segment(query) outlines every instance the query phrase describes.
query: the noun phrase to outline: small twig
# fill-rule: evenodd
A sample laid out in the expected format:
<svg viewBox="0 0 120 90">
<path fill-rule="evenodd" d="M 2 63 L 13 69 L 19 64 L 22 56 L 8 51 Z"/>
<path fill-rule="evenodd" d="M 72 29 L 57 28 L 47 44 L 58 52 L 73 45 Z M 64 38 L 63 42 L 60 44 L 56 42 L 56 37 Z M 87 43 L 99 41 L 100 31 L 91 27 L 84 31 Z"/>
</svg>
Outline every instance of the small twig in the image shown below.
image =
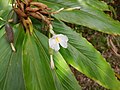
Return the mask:
<svg viewBox="0 0 120 90">
<path fill-rule="evenodd" d="M 65 9 L 67 11 L 78 10 L 82 9 L 80 8 L 82 7 L 74 7 Z"/>
<path fill-rule="evenodd" d="M 118 54 L 118 49 L 114 44 L 112 41 L 113 40 L 109 37 L 107 37 L 108 46 L 111 46 L 112 51 L 114 52 L 116 56 L 120 57 L 120 54 Z"/>
<path fill-rule="evenodd" d="M 60 8 L 60 9 L 56 11 L 51 13 L 51 15 L 56 14 L 57 14 L 62 11 L 64 10 L 64 8 Z"/>
</svg>

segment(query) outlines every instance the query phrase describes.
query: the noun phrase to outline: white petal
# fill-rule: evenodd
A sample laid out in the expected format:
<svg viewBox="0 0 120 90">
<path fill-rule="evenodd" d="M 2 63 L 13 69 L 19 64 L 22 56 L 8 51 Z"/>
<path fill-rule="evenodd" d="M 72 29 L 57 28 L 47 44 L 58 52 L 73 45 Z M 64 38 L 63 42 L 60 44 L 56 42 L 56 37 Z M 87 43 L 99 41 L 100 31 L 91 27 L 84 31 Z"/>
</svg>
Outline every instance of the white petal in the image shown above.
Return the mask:
<svg viewBox="0 0 120 90">
<path fill-rule="evenodd" d="M 54 46 L 54 50 L 57 51 L 61 48 L 60 47 L 58 43 Z"/>
<path fill-rule="evenodd" d="M 67 36 L 62 34 L 57 34 L 59 35 L 53 35 L 53 37 L 49 39 L 49 44 L 50 48 L 55 49 L 53 50 L 58 51 L 60 48 L 59 43 L 62 47 L 67 48 L 67 44 L 68 38 Z"/>
<path fill-rule="evenodd" d="M 67 48 L 68 44 L 67 46 L 68 37 L 64 35 L 60 34 L 59 33 L 58 38 L 60 38 L 60 42 L 59 42 L 62 47 Z"/>
<path fill-rule="evenodd" d="M 50 48 L 55 49 L 53 50 L 58 51 L 60 49 L 59 44 L 59 42 L 58 44 L 54 38 L 50 38 L 49 40 L 49 44 Z"/>
<path fill-rule="evenodd" d="M 65 48 L 67 48 L 67 46 L 68 46 L 66 41 L 62 40 L 61 39 L 60 45 Z"/>
<path fill-rule="evenodd" d="M 66 42 L 68 41 L 68 37 L 67 36 L 62 34 L 55 35 L 57 36 L 57 37 Z"/>
<path fill-rule="evenodd" d="M 56 39 L 58 36 L 59 35 L 53 35 L 52 39 Z"/>
<path fill-rule="evenodd" d="M 55 43 L 55 40 L 52 38 L 49 39 L 49 44 L 50 48 L 53 48 Z"/>
</svg>

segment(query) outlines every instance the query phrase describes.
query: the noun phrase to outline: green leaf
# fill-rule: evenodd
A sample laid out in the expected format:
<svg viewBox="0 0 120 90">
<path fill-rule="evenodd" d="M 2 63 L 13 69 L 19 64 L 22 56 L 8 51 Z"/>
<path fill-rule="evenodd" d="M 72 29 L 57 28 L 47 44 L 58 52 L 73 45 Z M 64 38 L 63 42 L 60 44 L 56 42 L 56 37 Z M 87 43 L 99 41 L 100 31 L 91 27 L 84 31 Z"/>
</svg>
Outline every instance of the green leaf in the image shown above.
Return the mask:
<svg viewBox="0 0 120 90">
<path fill-rule="evenodd" d="M 68 48 L 67 49 L 63 49 L 60 51 L 65 60 L 71 65 L 79 71 L 83 73 L 87 76 L 91 78 L 97 82 L 101 85 L 105 87 L 113 90 L 117 90 L 119 88 L 120 90 L 120 82 L 116 79 L 113 71 L 109 64 L 108 64 L 98 51 L 84 38 L 79 34 L 72 30 L 63 23 L 61 22 L 55 22 L 54 25 L 54 29 L 56 32 L 57 33 L 61 33 L 68 36 L 69 40 Z"/>
<path fill-rule="evenodd" d="M 108 7 L 107 3 L 103 2 L 105 1 L 95 0 L 81 0 L 83 1 L 79 1 L 79 4 L 83 2 L 83 4 L 84 2 L 86 7 L 89 6 L 87 7 L 92 6 L 90 7 L 95 8 L 102 11 L 109 10 Z M 84 8 L 84 5 L 83 6 Z M 90 9 L 90 8 L 89 7 L 89 9 Z"/>
<path fill-rule="evenodd" d="M 9 4 L 9 0 L 0 0 L 0 12 L 1 10 L 2 9 L 6 8 Z"/>
<path fill-rule="evenodd" d="M 63 89 L 60 88 L 60 90 L 77 90 L 81 90 L 80 86 L 79 86 L 77 81 L 76 81 L 74 76 L 71 72 L 71 71 L 68 66 L 64 59 L 60 53 L 56 53 L 55 51 L 54 55 L 55 67 L 56 67 L 54 75 L 56 72 L 57 74 L 58 79 L 59 77 L 59 82 L 62 84 L 63 88 Z M 48 41 L 47 37 L 46 37 L 42 34 L 40 32 L 36 31 L 36 35 L 38 39 L 41 43 L 45 50 L 48 52 L 48 42 L 46 41 Z"/>
<path fill-rule="evenodd" d="M 97 0 L 48 0 L 44 1 L 40 0 L 39 1 L 46 3 L 46 1 L 58 4 L 66 6 L 66 7 L 70 7 L 81 6 L 81 7 L 90 6 L 94 8 L 98 8 L 97 9 L 102 11 L 106 10 L 110 10 L 108 8 L 108 6 L 105 2 Z M 52 6 L 51 7 L 52 9 Z"/>
<path fill-rule="evenodd" d="M 56 90 L 55 87 L 54 83 L 50 69 L 48 62 L 47 63 L 48 58 L 43 49 L 41 45 L 40 47 L 40 43 L 38 47 L 38 45 L 35 41 L 35 39 L 31 34 L 31 37 L 28 33 L 25 37 L 23 45 L 23 61 L 22 59 L 23 67 L 24 78 L 25 80 L 26 90 Z"/>
<path fill-rule="evenodd" d="M 91 0 L 82 0 L 78 1 L 74 0 L 76 1 L 70 0 L 60 0 L 60 2 L 57 0 L 49 0 L 51 1 L 47 0 L 49 1 L 42 1 L 45 3 L 49 6 L 54 9 L 55 8 L 60 9 L 62 7 L 66 7 L 70 6 L 68 7 L 80 6 L 81 8 L 81 10 L 66 11 L 62 11 L 59 13 L 54 15 L 52 15 L 56 18 L 63 21 L 70 23 L 81 25 L 88 27 L 92 29 L 97 30 L 101 32 L 112 34 L 120 34 L 120 23 L 118 21 L 114 20 L 109 16 L 104 13 L 103 11 L 107 5 L 101 3 L 100 1 L 96 0 L 91 2 Z M 101 10 L 102 4 L 103 6 L 105 5 L 104 9 Z M 92 3 L 97 3 L 97 5 L 96 5 Z M 53 6 L 55 5 L 55 7 L 51 7 Z"/>
<path fill-rule="evenodd" d="M 24 87 L 24 83 L 23 79 L 22 70 L 21 55 L 22 57 L 21 49 L 22 47 L 21 46 L 23 39 L 23 33 L 17 29 L 15 33 L 15 47 L 17 48 L 17 52 L 12 52 L 10 45 L 7 41 L 6 38 L 6 37 L 4 34 L 0 39 L 0 50 L 1 48 L 0 53 L 0 90 L 22 90 L 26 89 Z"/>
<path fill-rule="evenodd" d="M 5 34 L 5 29 L 3 27 L 0 31 L 0 38 L 4 36 L 3 35 Z"/>
<path fill-rule="evenodd" d="M 75 79 L 74 75 L 72 74 L 70 69 L 64 59 L 60 53 L 55 53 L 54 56 L 55 65 L 57 69 L 56 70 L 57 73 L 59 78 L 60 78 L 60 80 L 65 90 L 81 90 L 80 86 L 79 86 L 77 81 Z"/>
<path fill-rule="evenodd" d="M 85 26 L 95 30 L 97 30 L 101 32 L 112 34 L 120 34 L 120 29 L 119 31 L 120 27 L 120 23 L 109 18 L 103 18 L 105 17 L 101 18 L 99 17 L 88 13 L 83 11 L 76 11 L 72 12 L 74 11 L 71 11 L 67 12 L 62 12 L 54 16 L 57 17 L 55 18 L 62 20 L 66 22 L 73 23 Z"/>
<path fill-rule="evenodd" d="M 3 90 L 4 82 L 5 82 L 5 78 L 8 67 L 7 67 L 9 64 L 9 59 L 7 58 L 10 58 L 11 52 L 9 45 L 6 40 L 5 38 L 5 34 L 4 36 L 0 38 L 0 44 L 1 42 L 0 46 L 0 50 L 1 48 L 0 53 L 0 90 Z"/>
<path fill-rule="evenodd" d="M 9 4 L 9 0 L 0 0 L 0 17 L 4 20 L 6 20 L 8 16 L 9 19 L 8 13 L 9 14 L 10 13 L 12 6 L 13 5 Z M 1 22 L 4 22 L 2 21 L 0 21 L 0 26 L 1 24 Z"/>
</svg>

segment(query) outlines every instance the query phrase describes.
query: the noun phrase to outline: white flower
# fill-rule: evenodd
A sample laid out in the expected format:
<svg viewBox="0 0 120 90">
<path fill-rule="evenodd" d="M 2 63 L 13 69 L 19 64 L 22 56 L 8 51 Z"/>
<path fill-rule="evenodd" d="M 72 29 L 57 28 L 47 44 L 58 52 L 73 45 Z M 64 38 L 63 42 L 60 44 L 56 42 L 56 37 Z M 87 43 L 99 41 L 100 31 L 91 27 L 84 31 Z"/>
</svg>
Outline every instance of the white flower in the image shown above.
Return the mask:
<svg viewBox="0 0 120 90">
<path fill-rule="evenodd" d="M 63 48 L 67 48 L 68 37 L 62 34 L 56 34 L 58 35 L 53 35 L 53 37 L 49 39 L 49 44 L 50 48 L 55 49 L 53 50 L 58 51 L 60 49 L 60 45 L 59 47 L 60 44 Z"/>
</svg>

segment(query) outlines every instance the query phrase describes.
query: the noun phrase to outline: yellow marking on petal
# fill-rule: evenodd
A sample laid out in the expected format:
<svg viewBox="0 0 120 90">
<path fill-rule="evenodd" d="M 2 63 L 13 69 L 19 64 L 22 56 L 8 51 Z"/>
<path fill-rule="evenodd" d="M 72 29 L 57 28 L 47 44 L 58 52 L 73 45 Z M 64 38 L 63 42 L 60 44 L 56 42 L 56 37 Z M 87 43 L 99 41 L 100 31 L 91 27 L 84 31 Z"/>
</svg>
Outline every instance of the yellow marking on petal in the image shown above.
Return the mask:
<svg viewBox="0 0 120 90">
<path fill-rule="evenodd" d="M 56 37 L 56 39 L 55 39 L 58 44 L 60 42 L 60 38 Z"/>
</svg>

